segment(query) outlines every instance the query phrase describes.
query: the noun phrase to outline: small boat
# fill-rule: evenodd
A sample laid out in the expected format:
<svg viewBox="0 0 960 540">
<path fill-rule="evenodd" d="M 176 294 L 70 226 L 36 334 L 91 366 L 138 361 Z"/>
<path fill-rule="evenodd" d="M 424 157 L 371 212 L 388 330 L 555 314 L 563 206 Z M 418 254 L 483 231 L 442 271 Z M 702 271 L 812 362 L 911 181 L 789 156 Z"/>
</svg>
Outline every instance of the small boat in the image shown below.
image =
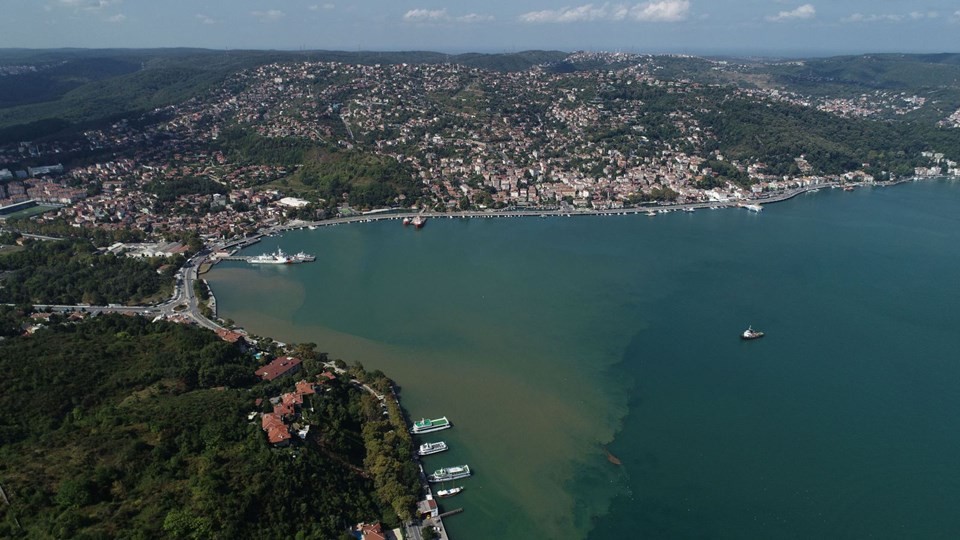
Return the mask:
<svg viewBox="0 0 960 540">
<path fill-rule="evenodd" d="M 408 217 L 404 217 L 402 221 L 403 226 L 407 226 L 411 224 L 411 219 Z"/>
<path fill-rule="evenodd" d="M 741 338 L 744 340 L 751 340 L 760 338 L 764 336 L 764 332 L 752 329 L 752 326 L 748 326 L 748 328 L 742 333 Z"/>
<path fill-rule="evenodd" d="M 463 489 L 462 485 L 448 489 L 441 489 L 437 491 L 437 496 L 441 498 L 450 497 L 460 493 Z"/>
</svg>

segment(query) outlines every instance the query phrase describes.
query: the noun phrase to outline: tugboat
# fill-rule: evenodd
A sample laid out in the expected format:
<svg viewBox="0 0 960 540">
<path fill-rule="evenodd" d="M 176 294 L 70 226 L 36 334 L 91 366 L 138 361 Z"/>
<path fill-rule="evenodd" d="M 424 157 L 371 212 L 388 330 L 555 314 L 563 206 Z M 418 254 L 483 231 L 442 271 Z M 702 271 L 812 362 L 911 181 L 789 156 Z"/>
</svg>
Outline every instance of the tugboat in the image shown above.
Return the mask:
<svg viewBox="0 0 960 540">
<path fill-rule="evenodd" d="M 748 326 L 748 328 L 742 333 L 741 338 L 744 340 L 751 340 L 760 338 L 764 336 L 764 332 L 752 329 L 752 326 Z"/>
</svg>

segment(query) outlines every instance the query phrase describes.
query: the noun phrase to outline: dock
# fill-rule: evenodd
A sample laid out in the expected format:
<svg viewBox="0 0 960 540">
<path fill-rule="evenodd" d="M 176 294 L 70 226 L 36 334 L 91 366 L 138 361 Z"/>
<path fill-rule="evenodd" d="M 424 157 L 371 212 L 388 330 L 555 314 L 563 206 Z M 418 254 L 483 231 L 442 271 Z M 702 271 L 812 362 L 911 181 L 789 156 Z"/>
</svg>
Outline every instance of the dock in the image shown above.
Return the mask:
<svg viewBox="0 0 960 540">
<path fill-rule="evenodd" d="M 464 508 L 460 507 L 462 508 L 458 508 L 439 514 L 438 517 L 440 519 L 457 514 L 464 512 Z"/>
</svg>

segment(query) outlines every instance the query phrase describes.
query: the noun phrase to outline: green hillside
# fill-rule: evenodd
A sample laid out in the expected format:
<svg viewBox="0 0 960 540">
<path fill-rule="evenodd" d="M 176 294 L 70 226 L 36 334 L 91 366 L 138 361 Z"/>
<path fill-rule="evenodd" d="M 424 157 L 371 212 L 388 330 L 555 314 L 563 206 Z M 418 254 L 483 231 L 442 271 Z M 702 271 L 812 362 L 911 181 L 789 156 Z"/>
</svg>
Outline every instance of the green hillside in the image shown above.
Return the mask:
<svg viewBox="0 0 960 540">
<path fill-rule="evenodd" d="M 0 538 L 337 538 L 346 527 L 361 520 L 398 521 L 389 503 L 380 503 L 374 493 L 381 483 L 378 471 L 369 476 L 362 468 L 367 457 L 360 426 L 370 423 L 364 433 L 380 431 L 380 410 L 354 385 L 332 382 L 330 391 L 307 397 L 320 430 L 288 449 L 272 449 L 268 444 L 257 420 L 247 421 L 255 399 L 279 394 L 294 383 L 290 379 L 253 387 L 255 360 L 210 332 L 192 327 L 117 315 L 42 330 L 33 336 L 0 341 L 0 369 L 4 374 L 4 390 L 0 395 L 0 481 L 10 505 L 0 504 Z M 404 451 L 409 463 L 410 448 L 408 439 Z M 399 496 L 403 507 L 413 499 Z M 305 376 L 316 375 L 309 364 Z"/>
</svg>

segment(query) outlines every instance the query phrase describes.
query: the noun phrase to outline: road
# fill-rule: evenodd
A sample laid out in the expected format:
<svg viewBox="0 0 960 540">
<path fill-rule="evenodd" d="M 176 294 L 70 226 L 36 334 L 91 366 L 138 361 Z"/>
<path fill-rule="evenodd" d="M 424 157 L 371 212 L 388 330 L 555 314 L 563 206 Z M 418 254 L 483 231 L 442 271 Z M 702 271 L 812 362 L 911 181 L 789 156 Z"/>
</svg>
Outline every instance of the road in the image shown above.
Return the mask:
<svg viewBox="0 0 960 540">
<path fill-rule="evenodd" d="M 113 304 L 105 306 L 77 305 L 52 305 L 40 304 L 33 306 L 39 310 L 48 310 L 56 312 L 63 312 L 84 311 L 91 314 L 111 313 L 136 314 L 152 318 L 159 316 L 167 318 L 175 316 L 186 317 L 201 326 L 214 331 L 225 328 L 205 317 L 200 311 L 199 300 L 194 293 L 194 284 L 198 278 L 197 270 L 215 248 L 204 248 L 181 268 L 176 275 L 175 290 L 171 298 L 164 302 L 156 305 L 140 306 L 124 306 Z"/>
</svg>

